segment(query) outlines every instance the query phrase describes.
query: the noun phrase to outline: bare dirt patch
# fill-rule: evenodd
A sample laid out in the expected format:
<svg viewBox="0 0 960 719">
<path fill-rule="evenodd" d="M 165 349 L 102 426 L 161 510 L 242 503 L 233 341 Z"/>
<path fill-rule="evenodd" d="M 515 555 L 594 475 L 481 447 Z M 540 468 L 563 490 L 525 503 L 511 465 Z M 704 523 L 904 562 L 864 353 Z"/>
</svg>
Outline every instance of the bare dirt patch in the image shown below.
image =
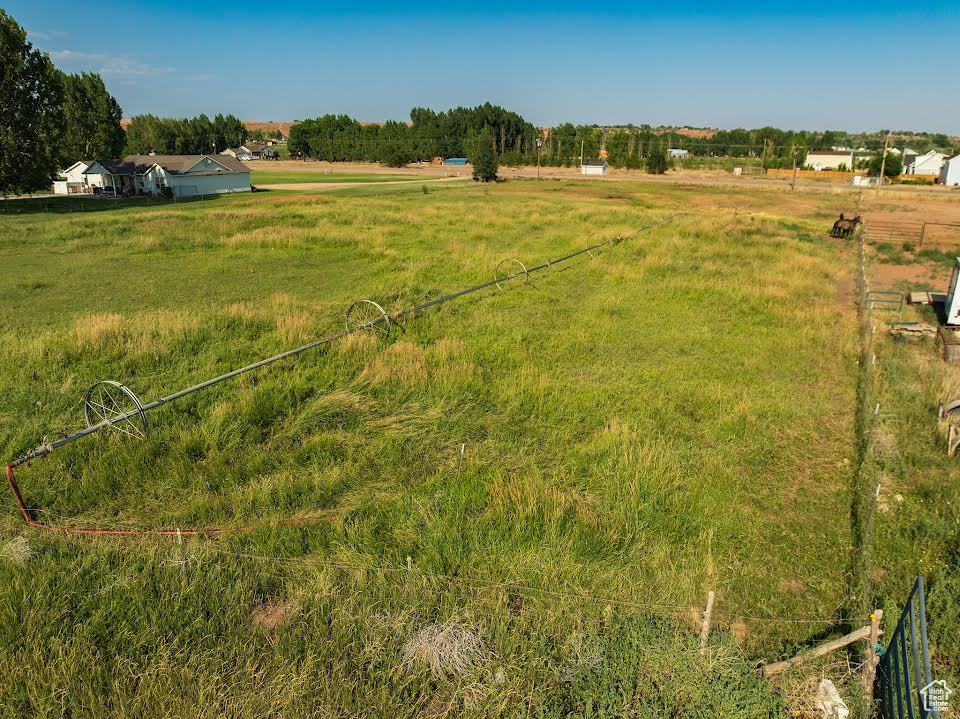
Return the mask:
<svg viewBox="0 0 960 719">
<path fill-rule="evenodd" d="M 929 284 L 935 288 L 940 287 L 945 292 L 949 283 L 952 267 L 946 264 L 927 263 L 923 264 L 895 264 L 877 263 L 870 269 L 871 281 L 871 286 L 876 289 L 898 288 L 905 285 L 911 287 Z"/>
<path fill-rule="evenodd" d="M 294 610 L 292 603 L 273 599 L 268 599 L 255 607 L 251 614 L 251 619 L 266 632 L 270 638 Z"/>
</svg>

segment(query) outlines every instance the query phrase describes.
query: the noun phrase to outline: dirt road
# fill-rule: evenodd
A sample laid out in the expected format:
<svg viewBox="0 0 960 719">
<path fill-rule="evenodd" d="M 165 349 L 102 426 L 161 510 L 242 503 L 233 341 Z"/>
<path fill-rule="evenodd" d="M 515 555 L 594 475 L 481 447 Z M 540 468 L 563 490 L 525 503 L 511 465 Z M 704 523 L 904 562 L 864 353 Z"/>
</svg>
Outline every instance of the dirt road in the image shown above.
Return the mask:
<svg viewBox="0 0 960 719">
<path fill-rule="evenodd" d="M 365 187 L 391 185 L 426 184 L 431 183 L 466 181 L 472 179 L 469 175 L 465 177 L 434 177 L 412 178 L 408 180 L 396 180 L 365 182 L 317 182 L 262 184 L 257 184 L 257 189 L 274 190 L 323 190 L 340 189 L 350 187 Z"/>
</svg>

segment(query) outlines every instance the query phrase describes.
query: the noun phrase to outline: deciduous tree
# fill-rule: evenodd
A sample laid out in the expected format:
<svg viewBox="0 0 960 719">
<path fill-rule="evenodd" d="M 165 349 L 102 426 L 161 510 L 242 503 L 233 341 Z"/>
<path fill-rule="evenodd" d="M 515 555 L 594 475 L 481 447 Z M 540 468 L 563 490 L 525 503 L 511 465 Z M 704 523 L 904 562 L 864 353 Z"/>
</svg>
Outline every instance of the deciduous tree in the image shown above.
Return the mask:
<svg viewBox="0 0 960 719">
<path fill-rule="evenodd" d="M 661 140 L 650 145 L 647 155 L 645 169 L 648 174 L 664 174 L 668 168 L 667 148 L 665 142 Z"/>
<path fill-rule="evenodd" d="M 879 176 L 881 169 L 881 165 L 883 165 L 883 172 L 885 177 L 892 178 L 899 176 L 903 171 L 903 162 L 902 155 L 898 153 L 893 153 L 888 151 L 886 157 L 886 163 L 883 162 L 883 153 L 879 153 L 871 158 L 868 167 L 869 174 Z"/>
<path fill-rule="evenodd" d="M 61 167 L 66 167 L 79 160 L 117 157 L 122 153 L 125 142 L 125 134 L 121 125 L 122 111 L 118 103 L 107 90 L 100 75 L 91 73 L 83 73 L 76 75 L 64 74 L 63 135 L 59 144 L 59 158 Z"/>
<path fill-rule="evenodd" d="M 12 18 L 0 8 L 0 193 L 6 194 L 27 192 L 49 187 L 57 169 L 58 154 L 57 149 L 61 135 L 63 88 L 62 74 L 54 67 L 47 54 L 33 48 L 26 38 L 26 31 Z"/>
<path fill-rule="evenodd" d="M 498 167 L 495 153 L 493 147 L 494 140 L 490 130 L 485 128 L 477 137 L 474 143 L 472 155 L 470 159 L 473 166 L 473 180 L 487 182 L 496 180 Z"/>
</svg>

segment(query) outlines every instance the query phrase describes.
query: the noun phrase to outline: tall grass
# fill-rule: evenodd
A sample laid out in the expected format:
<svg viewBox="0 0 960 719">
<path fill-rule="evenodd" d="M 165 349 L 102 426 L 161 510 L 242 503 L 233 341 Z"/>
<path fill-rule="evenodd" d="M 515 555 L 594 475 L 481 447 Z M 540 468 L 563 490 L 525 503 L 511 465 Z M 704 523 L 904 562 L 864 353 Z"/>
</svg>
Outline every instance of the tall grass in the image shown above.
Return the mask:
<svg viewBox="0 0 960 719">
<path fill-rule="evenodd" d="M 727 211 L 720 193 L 673 187 L 570 182 L 441 191 L 231 198 L 210 206 L 126 210 L 84 217 L 34 215 L 5 220 L 0 260 L 16 272 L 0 313 L 0 389 L 5 397 L 0 449 L 11 457 L 54 430 L 78 427 L 81 393 L 96 379 L 118 378 L 148 400 L 342 326 L 342 311 L 356 298 L 371 297 L 391 310 L 488 278 L 502 257 L 537 262 L 582 247 L 595 232 L 624 233 L 680 208 L 707 202 L 708 210 L 538 276 L 524 289 L 475 295 L 405 320 L 387 344 L 359 336 L 191 397 L 156 412 L 146 441 L 104 435 L 71 445 L 20 472 L 25 499 L 44 521 L 118 527 L 265 525 L 259 533 L 210 543 L 78 540 L 28 534 L 33 553 L 26 565 L 0 560 L 0 703 L 16 714 L 403 715 L 459 710 L 486 714 L 606 715 L 630 706 L 636 715 L 763 716 L 783 710 L 780 701 L 747 670 L 750 660 L 782 654 L 831 627 L 846 594 L 857 322 L 836 296 L 847 278 L 838 251 L 809 220 Z M 426 626 L 460 623 L 482 639 L 486 660 L 472 674 L 443 680 L 403 663 L 405 643 Z M 676 608 L 699 606 L 707 589 L 718 591 L 716 664 L 710 672 L 699 663 Z M 1 524 L 6 541 L 23 531 L 10 502 Z M 270 526 L 291 517 L 331 519 L 296 529 Z"/>
</svg>

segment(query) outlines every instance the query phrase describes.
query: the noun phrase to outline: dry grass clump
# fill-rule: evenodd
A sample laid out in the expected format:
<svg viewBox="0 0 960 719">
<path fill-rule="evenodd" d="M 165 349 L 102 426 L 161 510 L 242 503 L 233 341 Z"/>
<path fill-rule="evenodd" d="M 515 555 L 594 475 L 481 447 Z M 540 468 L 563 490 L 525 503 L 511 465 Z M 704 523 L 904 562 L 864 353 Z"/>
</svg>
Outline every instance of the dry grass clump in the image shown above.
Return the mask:
<svg viewBox="0 0 960 719">
<path fill-rule="evenodd" d="M 403 659 L 401 667 L 408 671 L 416 667 L 426 665 L 435 679 L 462 677 L 480 667 L 489 657 L 489 653 L 479 635 L 468 627 L 453 620 L 444 623 L 430 625 L 416 632 L 404 646 L 402 652 Z"/>
<path fill-rule="evenodd" d="M 373 383 L 391 379 L 406 383 L 418 382 L 426 379 L 428 370 L 425 349 L 411 342 L 401 341 L 388 346 L 381 352 L 375 356 L 365 368 L 361 376 L 363 380 Z"/>
<path fill-rule="evenodd" d="M 300 312 L 293 314 L 281 314 L 276 317 L 276 325 L 278 334 L 284 342 L 293 342 L 303 340 L 311 336 L 310 330 L 313 328 L 313 316 L 305 312 Z"/>
<path fill-rule="evenodd" d="M 265 316 L 266 312 L 256 307 L 250 303 L 244 302 L 237 302 L 229 305 L 225 308 L 225 312 L 228 316 L 250 322 Z"/>
<path fill-rule="evenodd" d="M 230 247 L 243 247 L 247 246 L 264 247 L 292 247 L 304 244 L 305 238 L 305 232 L 302 228 L 294 227 L 283 227 L 273 225 L 250 230 L 242 231 L 223 238 L 219 242 Z"/>
<path fill-rule="evenodd" d="M 257 605 L 251 613 L 251 620 L 261 628 L 270 638 L 294 611 L 294 606 L 292 603 L 271 598 Z"/>
<path fill-rule="evenodd" d="M 10 562 L 18 566 L 23 567 L 29 562 L 34 553 L 28 541 L 25 537 L 20 536 L 4 544 L 0 551 L 0 558 Z"/>
<path fill-rule="evenodd" d="M 583 521 L 592 523 L 598 520 L 595 497 L 580 490 L 560 488 L 537 476 L 513 477 L 500 476 L 489 486 L 490 506 L 491 510 L 510 516 L 539 520 L 554 524 L 571 515 L 576 515 Z"/>
<path fill-rule="evenodd" d="M 476 367 L 467 357 L 463 342 L 459 339 L 443 338 L 433 346 L 425 347 L 406 341 L 397 342 L 388 346 L 369 361 L 365 367 L 361 376 L 364 381 L 375 384 L 391 380 L 407 383 L 423 382 L 430 378 L 436 382 L 449 383 L 472 378 Z"/>
<path fill-rule="evenodd" d="M 74 340 L 79 347 L 99 349 L 108 348 L 122 348 L 131 353 L 136 353 L 155 350 L 159 347 L 168 345 L 172 340 L 199 326 L 199 317 L 181 311 L 161 310 L 127 317 L 113 313 L 89 315 L 77 318 L 74 323 Z"/>
<path fill-rule="evenodd" d="M 123 332 L 123 318 L 121 314 L 107 313 L 83 316 L 76 319 L 74 330 L 77 341 L 81 346 L 100 346 L 113 341 Z"/>
</svg>

